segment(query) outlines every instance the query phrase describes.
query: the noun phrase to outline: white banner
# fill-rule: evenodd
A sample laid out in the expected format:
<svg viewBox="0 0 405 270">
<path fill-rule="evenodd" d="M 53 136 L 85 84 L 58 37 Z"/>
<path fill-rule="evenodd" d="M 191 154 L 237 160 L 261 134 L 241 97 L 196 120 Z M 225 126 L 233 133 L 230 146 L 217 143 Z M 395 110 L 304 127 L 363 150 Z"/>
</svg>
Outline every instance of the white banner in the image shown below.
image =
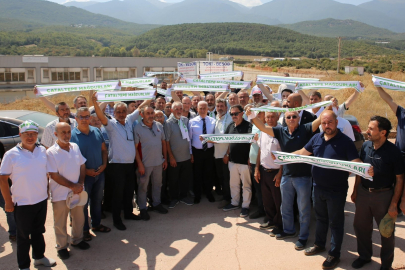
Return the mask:
<svg viewBox="0 0 405 270">
<path fill-rule="evenodd" d="M 97 93 L 97 97 L 98 101 L 103 102 L 125 101 L 140 100 L 148 100 L 153 98 L 154 96 L 155 90 L 143 90 L 139 91 L 130 91 L 108 92 L 99 92 Z"/>
<path fill-rule="evenodd" d="M 320 167 L 327 169 L 333 169 L 346 171 L 360 176 L 373 182 L 373 177 L 368 174 L 368 171 L 371 166 L 370 164 L 364 163 L 353 162 L 322 158 L 310 156 L 306 156 L 293 154 L 284 152 L 272 151 L 272 153 L 277 157 L 274 161 L 275 164 L 283 165 L 295 163 L 304 163 Z"/>
<path fill-rule="evenodd" d="M 319 103 L 311 104 L 295 108 L 285 108 L 268 106 L 264 106 L 257 108 L 252 108 L 251 111 L 264 112 L 277 112 L 281 113 L 288 112 L 298 111 L 316 108 L 326 106 L 324 107 L 331 105 L 332 103 L 332 101 L 324 101 Z"/>
<path fill-rule="evenodd" d="M 186 63 L 178 62 L 177 65 L 178 72 L 179 72 L 184 75 L 182 76 L 188 77 L 197 78 L 198 72 L 198 62 L 192 62 Z"/>
<path fill-rule="evenodd" d="M 224 78 L 229 78 L 242 76 L 242 71 L 232 71 L 230 72 L 224 72 L 216 73 L 200 74 L 200 78 L 203 79 L 207 79 Z"/>
<path fill-rule="evenodd" d="M 405 91 L 405 82 L 398 81 L 372 75 L 372 80 L 375 86 L 380 87 L 382 87 L 390 90 Z"/>
<path fill-rule="evenodd" d="M 145 76 L 150 77 L 156 76 L 157 75 L 175 75 L 179 76 L 180 74 L 180 72 L 166 72 L 162 71 L 160 72 L 145 72 Z"/>
<path fill-rule="evenodd" d="M 135 87 L 148 85 L 152 83 L 154 85 L 158 83 L 158 79 L 156 77 L 148 78 L 142 77 L 144 78 L 137 78 L 121 79 L 121 86 L 124 87 Z"/>
<path fill-rule="evenodd" d="M 255 135 L 256 134 L 223 134 L 219 135 L 215 134 L 204 134 L 199 136 L 204 137 L 204 141 L 208 142 L 208 141 L 216 143 L 251 143 Z"/>
<path fill-rule="evenodd" d="M 311 89 L 324 89 L 337 90 L 349 88 L 353 88 L 357 90 L 358 92 L 362 92 L 365 90 L 361 86 L 359 81 L 322 81 L 318 82 L 298 82 L 298 85 L 296 86 L 296 90 Z"/>
<path fill-rule="evenodd" d="M 319 81 L 319 79 L 315 78 L 310 78 L 290 77 L 277 76 L 261 75 L 257 75 L 257 83 L 270 84 L 294 84 L 294 85 L 298 82 L 317 81 Z"/>
<path fill-rule="evenodd" d="M 198 62 L 198 74 L 208 74 L 215 73 L 228 72 L 232 72 L 233 70 L 233 62 L 231 61 L 202 61 Z M 224 79 L 228 77 L 226 77 L 219 77 Z"/>
<path fill-rule="evenodd" d="M 199 91 L 218 92 L 225 92 L 230 91 L 229 87 L 230 86 L 225 84 L 211 85 L 202 85 L 186 84 L 177 84 L 173 85 L 173 90 L 171 91 Z"/>
<path fill-rule="evenodd" d="M 121 89 L 121 86 L 119 86 L 119 81 L 115 80 L 116 81 L 103 81 L 83 83 L 58 84 L 52 85 L 36 85 L 37 91 L 37 96 L 48 96 L 57 94 L 61 93 L 65 93 L 79 91 L 89 91 L 93 90 L 98 91 L 117 91 Z"/>
<path fill-rule="evenodd" d="M 186 83 L 191 84 L 201 85 L 202 84 L 209 85 L 226 84 L 228 85 L 229 84 L 231 88 L 240 88 L 245 89 L 250 88 L 251 84 L 251 81 L 243 81 L 223 80 L 219 80 L 199 79 L 192 79 L 186 78 Z"/>
</svg>

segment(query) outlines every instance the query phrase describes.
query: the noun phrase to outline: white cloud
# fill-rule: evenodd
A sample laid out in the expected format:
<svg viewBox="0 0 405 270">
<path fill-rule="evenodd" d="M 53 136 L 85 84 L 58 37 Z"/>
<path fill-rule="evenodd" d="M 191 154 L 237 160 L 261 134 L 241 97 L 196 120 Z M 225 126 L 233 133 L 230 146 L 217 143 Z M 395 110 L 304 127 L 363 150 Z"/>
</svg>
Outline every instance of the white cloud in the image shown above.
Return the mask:
<svg viewBox="0 0 405 270">
<path fill-rule="evenodd" d="M 242 5 L 249 7 L 258 6 L 262 4 L 261 0 L 230 0 L 230 1 L 241 4 Z"/>
</svg>

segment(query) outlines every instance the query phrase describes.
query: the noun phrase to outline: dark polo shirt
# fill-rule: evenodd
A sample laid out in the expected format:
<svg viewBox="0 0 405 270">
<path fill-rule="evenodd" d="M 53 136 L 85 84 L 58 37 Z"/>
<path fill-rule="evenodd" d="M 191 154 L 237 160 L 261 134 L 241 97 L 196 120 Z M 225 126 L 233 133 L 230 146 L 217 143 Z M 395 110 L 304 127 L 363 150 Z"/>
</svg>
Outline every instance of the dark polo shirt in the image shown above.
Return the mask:
<svg viewBox="0 0 405 270">
<path fill-rule="evenodd" d="M 250 143 L 230 143 L 229 146 L 230 148 L 229 161 L 233 162 L 233 163 L 249 165 L 248 164 L 250 148 Z M 235 127 L 235 126 L 234 122 L 231 122 L 226 129 L 224 133 L 227 134 L 251 134 L 252 132 L 252 124 L 247 121 L 243 119 L 241 124 Z"/>
<path fill-rule="evenodd" d="M 305 149 L 316 157 L 339 160 L 346 161 L 351 161 L 360 157 L 352 140 L 338 129 L 338 133 L 331 139 L 327 141 L 325 140 L 324 133 L 319 133 L 313 136 L 311 140 L 305 145 Z M 314 186 L 333 191 L 343 191 L 348 189 L 348 182 L 349 172 L 339 170 L 322 168 L 317 166 L 312 166 L 312 174 L 314 182 Z"/>
<path fill-rule="evenodd" d="M 369 188 L 384 188 L 393 186 L 396 180 L 396 175 L 403 174 L 405 169 L 404 162 L 401 152 L 394 144 L 387 140 L 381 147 L 374 151 L 373 143 L 371 141 L 367 141 L 364 143 L 360 152 L 360 158 L 364 163 L 368 163 L 373 166 L 374 172 L 373 181 L 361 178 L 361 182 L 364 187 Z"/>
</svg>

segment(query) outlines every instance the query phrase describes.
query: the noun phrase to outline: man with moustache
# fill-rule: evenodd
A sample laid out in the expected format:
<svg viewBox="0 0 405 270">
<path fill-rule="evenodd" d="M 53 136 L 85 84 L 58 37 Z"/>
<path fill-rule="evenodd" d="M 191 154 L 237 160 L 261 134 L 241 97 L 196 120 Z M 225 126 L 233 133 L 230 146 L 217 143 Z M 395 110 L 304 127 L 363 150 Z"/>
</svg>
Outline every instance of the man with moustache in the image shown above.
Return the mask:
<svg viewBox="0 0 405 270">
<path fill-rule="evenodd" d="M 348 182 L 349 172 L 333 169 L 327 169 L 316 166 L 312 166 L 313 187 L 314 199 L 314 208 L 316 216 L 316 238 L 313 246 L 305 250 L 305 255 L 309 256 L 317 254 L 325 250 L 328 227 L 331 229 L 331 247 L 326 260 L 323 262 L 322 269 L 332 269 L 336 267 L 340 260 L 341 249 L 344 233 L 344 222 L 345 218 L 344 211 L 348 188 Z M 355 162 L 361 162 L 358 155 L 356 148 L 352 140 L 337 128 L 338 124 L 337 116 L 333 111 L 325 110 L 320 116 L 323 133 L 315 134 L 312 138 L 301 150 L 294 152 L 294 154 L 319 157 L 323 158 Z"/>
<path fill-rule="evenodd" d="M 215 106 L 215 96 L 212 94 L 207 94 L 205 98 L 206 103 L 207 101 L 208 107 L 208 116 L 215 119 L 217 114 Z"/>
<path fill-rule="evenodd" d="M 189 120 L 195 117 L 196 117 L 196 115 L 191 109 L 191 107 L 192 103 L 190 98 L 188 97 L 183 97 L 182 101 L 182 108 L 183 106 L 182 112 L 182 116 L 187 118 Z"/>
<path fill-rule="evenodd" d="M 57 138 L 54 133 L 55 127 L 57 123 L 64 122 L 70 125 L 71 129 L 74 129 L 77 125 L 76 119 L 70 118 L 70 109 L 68 105 L 64 102 L 59 102 L 61 103 L 56 104 L 54 108 L 58 117 L 58 118 L 48 123 L 44 130 L 44 132 L 41 139 L 41 144 L 45 146 L 45 148 L 48 148 L 55 144 Z"/>
<path fill-rule="evenodd" d="M 147 194 L 149 182 L 152 182 L 152 188 L 153 210 L 163 214 L 169 213 L 162 205 L 161 202 L 162 170 L 167 170 L 167 154 L 165 137 L 163 125 L 155 121 L 154 122 L 155 113 L 154 109 L 149 106 L 141 109 L 142 121 L 134 128 L 136 155 L 136 159 L 140 176 L 138 180 L 138 203 L 141 218 L 145 221 L 151 219 L 147 211 Z M 142 154 L 142 160 L 138 152 L 138 147 L 139 143 L 141 144 Z"/>
<path fill-rule="evenodd" d="M 230 93 L 228 97 L 228 103 L 230 108 L 231 106 L 239 104 L 239 99 L 237 94 L 235 93 Z"/>
</svg>

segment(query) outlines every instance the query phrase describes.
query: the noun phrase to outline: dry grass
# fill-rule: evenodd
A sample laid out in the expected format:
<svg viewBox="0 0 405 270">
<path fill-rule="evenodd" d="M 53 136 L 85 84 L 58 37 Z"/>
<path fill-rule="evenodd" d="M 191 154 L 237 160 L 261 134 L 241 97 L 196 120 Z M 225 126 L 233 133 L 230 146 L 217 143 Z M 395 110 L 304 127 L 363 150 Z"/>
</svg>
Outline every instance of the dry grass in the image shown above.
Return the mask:
<svg viewBox="0 0 405 270">
<path fill-rule="evenodd" d="M 321 81 L 361 81 L 365 86 L 365 90 L 350 109 L 347 113 L 356 116 L 360 123 L 362 131 L 365 131 L 370 117 L 374 115 L 378 115 L 386 117 L 391 121 L 395 130 L 397 123 L 396 116 L 385 102 L 381 100 L 371 80 L 372 76 L 369 74 L 363 76 L 334 74 L 329 76 L 321 77 Z M 8 104 L 0 104 L 0 110 L 33 110 L 51 114 L 55 113 L 47 109 L 39 99 L 34 99 L 24 98 Z M 338 91 L 330 90 L 322 90 L 322 95 L 332 94 L 338 99 L 340 103 L 344 101 L 353 93 L 354 89 L 346 89 Z M 50 99 L 54 104 L 65 100 L 71 107 L 73 104 L 74 94 L 58 94 L 50 97 Z M 388 72 L 384 74 L 379 74 L 379 76 L 401 81 L 405 81 L 405 74 L 401 72 Z M 403 92 L 391 91 L 387 91 L 394 99 L 397 104 L 404 106 L 405 104 L 405 95 Z M 314 70 L 307 70 L 305 74 L 309 73 L 314 74 Z M 81 94 L 88 97 L 89 92 L 82 92 Z M 295 73 L 293 69 L 288 69 L 291 75 Z M 249 75 L 249 70 L 244 68 L 246 75 Z M 257 68 L 251 72 L 257 73 Z M 260 73 L 269 73 L 265 71 L 260 71 Z M 277 86 L 272 86 L 273 89 L 277 89 Z M 325 75 L 323 71 L 321 75 Z M 304 92 L 309 92 L 309 89 Z"/>
</svg>

